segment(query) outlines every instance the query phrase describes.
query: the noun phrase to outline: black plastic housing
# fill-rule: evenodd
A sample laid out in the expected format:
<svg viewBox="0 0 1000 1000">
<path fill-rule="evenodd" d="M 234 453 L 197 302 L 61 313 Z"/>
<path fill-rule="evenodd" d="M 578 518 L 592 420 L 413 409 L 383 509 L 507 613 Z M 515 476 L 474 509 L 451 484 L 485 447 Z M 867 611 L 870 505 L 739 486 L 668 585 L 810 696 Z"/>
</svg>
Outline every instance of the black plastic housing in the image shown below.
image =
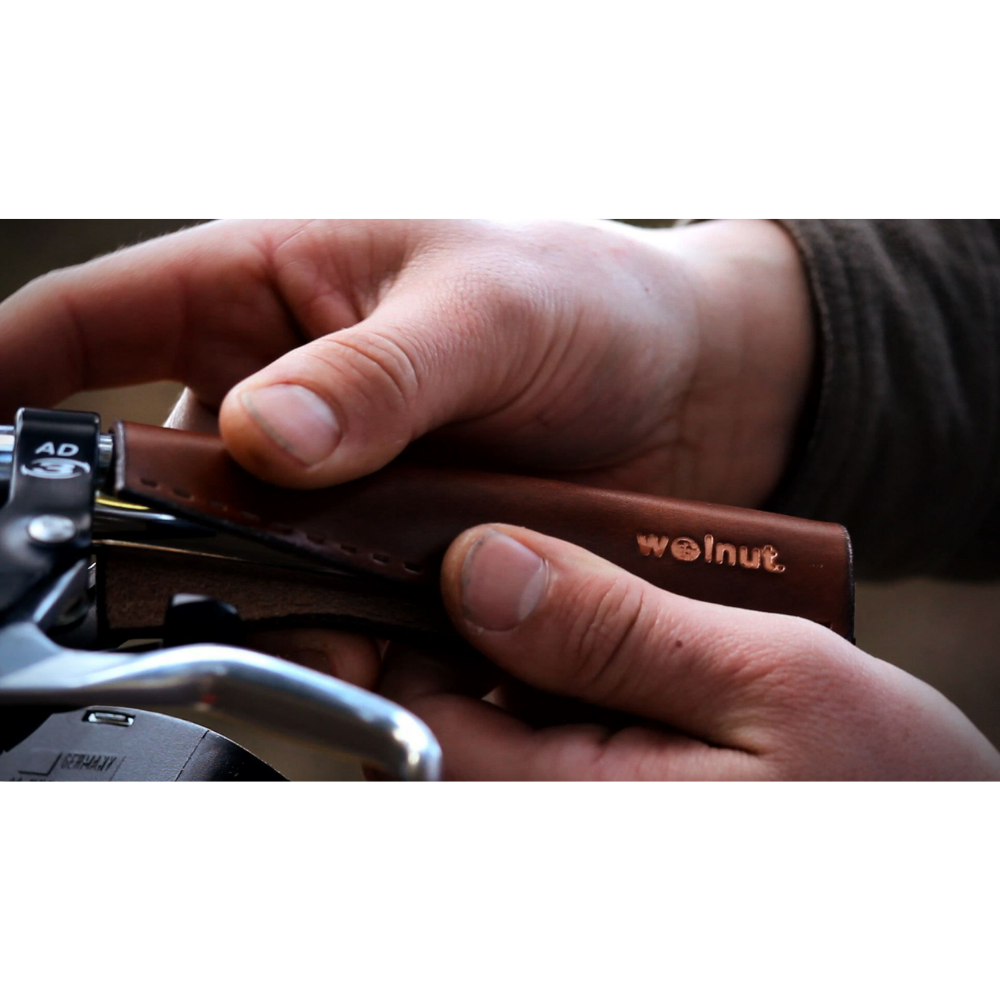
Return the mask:
<svg viewBox="0 0 1000 1000">
<path fill-rule="evenodd" d="M 17 781 L 285 781 L 279 773 L 236 743 L 193 723 L 156 713 L 126 708 L 99 705 L 66 711 L 33 713 L 22 708 L 0 710 L 0 780 Z"/>
</svg>

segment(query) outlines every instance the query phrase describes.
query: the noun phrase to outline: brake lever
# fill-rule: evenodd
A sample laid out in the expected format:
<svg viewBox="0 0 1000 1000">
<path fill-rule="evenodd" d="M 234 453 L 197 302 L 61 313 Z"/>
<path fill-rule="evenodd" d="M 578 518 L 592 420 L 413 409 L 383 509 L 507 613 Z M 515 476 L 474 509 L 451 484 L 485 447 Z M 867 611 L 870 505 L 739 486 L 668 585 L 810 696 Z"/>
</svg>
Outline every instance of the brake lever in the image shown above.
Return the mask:
<svg viewBox="0 0 1000 1000">
<path fill-rule="evenodd" d="M 111 438 L 100 434 L 96 415 L 26 409 L 19 412 L 16 428 L 0 427 L 0 502 L 9 485 L 8 502 L 0 508 L 0 705 L 84 706 L 96 701 L 131 706 L 186 706 L 233 715 L 297 738 L 314 740 L 369 762 L 402 780 L 439 780 L 442 751 L 425 724 L 392 702 L 338 679 L 255 652 L 228 646 L 199 644 L 140 653 L 68 650 L 45 635 L 70 609 L 87 599 L 88 556 L 93 539 L 94 513 L 115 525 L 108 533 L 139 531 L 145 536 L 161 531 L 173 539 L 213 535 L 180 519 L 127 505 L 123 512 L 96 499 L 112 456 Z"/>
<path fill-rule="evenodd" d="M 386 699 L 329 676 L 249 650 L 207 644 L 158 650 L 144 653 L 70 651 L 60 647 L 31 623 L 19 623 L 0 629 L 0 704 L 21 705 L 85 706 L 95 702 L 142 708 L 188 706 L 243 718 L 295 738 L 321 742 L 373 764 L 400 780 L 438 780 L 441 775 L 441 750 L 430 730 L 418 718 Z"/>
</svg>

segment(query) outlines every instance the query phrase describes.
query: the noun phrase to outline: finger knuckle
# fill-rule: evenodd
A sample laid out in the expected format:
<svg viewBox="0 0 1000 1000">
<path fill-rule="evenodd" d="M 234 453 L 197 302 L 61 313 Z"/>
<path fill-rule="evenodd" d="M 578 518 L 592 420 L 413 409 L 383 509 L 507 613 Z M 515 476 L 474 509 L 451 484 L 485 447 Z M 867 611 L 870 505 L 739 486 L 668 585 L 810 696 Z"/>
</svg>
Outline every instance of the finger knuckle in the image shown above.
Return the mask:
<svg viewBox="0 0 1000 1000">
<path fill-rule="evenodd" d="M 389 329 L 332 335 L 316 343 L 315 354 L 325 363 L 335 368 L 340 381 L 346 374 L 353 389 L 376 398 L 382 407 L 387 403 L 394 409 L 408 411 L 420 393 L 422 380 L 418 348 Z"/>
<path fill-rule="evenodd" d="M 765 619 L 755 623 L 756 627 L 735 631 L 728 636 L 720 636 L 720 653 L 730 673 L 745 686 L 759 686 L 771 689 L 797 683 L 807 664 L 815 660 L 822 644 L 822 629 L 797 618 L 769 615 Z"/>
<path fill-rule="evenodd" d="M 451 256 L 443 263 L 445 283 L 452 306 L 464 317 L 477 316 L 484 328 L 517 331 L 528 325 L 537 314 L 546 284 L 537 265 L 515 244 L 499 235 L 472 248 L 466 247 L 461 251 L 460 267 Z"/>
<path fill-rule="evenodd" d="M 568 606 L 574 608 L 567 633 L 568 655 L 567 667 L 572 673 L 573 687 L 591 697 L 604 700 L 613 700 L 629 682 L 629 666 L 637 651 L 637 642 L 646 617 L 643 590 L 632 585 L 631 581 L 623 579 L 585 583 L 582 593 L 569 596 Z"/>
<path fill-rule="evenodd" d="M 794 730 L 801 725 L 809 726 L 816 717 L 818 706 L 839 704 L 845 683 L 845 659 L 835 647 L 835 638 L 820 626 L 796 619 L 770 621 L 764 638 L 751 634 L 731 643 L 724 653 L 728 675 L 741 692 L 740 709 L 733 716 L 734 725 L 739 720 L 748 731 L 759 735 L 761 751 L 772 747 L 774 734 Z"/>
</svg>

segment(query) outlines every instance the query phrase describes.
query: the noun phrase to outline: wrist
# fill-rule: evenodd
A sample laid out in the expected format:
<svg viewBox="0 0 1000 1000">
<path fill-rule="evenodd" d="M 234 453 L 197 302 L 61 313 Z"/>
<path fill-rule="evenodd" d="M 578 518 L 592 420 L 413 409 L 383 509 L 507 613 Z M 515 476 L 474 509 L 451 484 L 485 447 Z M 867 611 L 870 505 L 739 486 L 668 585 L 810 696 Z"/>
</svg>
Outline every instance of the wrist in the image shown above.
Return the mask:
<svg viewBox="0 0 1000 1000">
<path fill-rule="evenodd" d="M 713 469 L 712 475 L 699 474 L 699 481 L 711 481 L 713 496 L 703 498 L 745 505 L 761 505 L 774 490 L 785 472 L 795 446 L 814 374 L 817 351 L 809 284 L 797 247 L 782 227 L 769 220 L 721 220 L 657 233 L 655 239 L 689 277 L 697 306 L 699 356 L 686 406 L 685 434 L 692 446 L 720 448 L 718 459 L 705 454 L 702 465 Z"/>
</svg>

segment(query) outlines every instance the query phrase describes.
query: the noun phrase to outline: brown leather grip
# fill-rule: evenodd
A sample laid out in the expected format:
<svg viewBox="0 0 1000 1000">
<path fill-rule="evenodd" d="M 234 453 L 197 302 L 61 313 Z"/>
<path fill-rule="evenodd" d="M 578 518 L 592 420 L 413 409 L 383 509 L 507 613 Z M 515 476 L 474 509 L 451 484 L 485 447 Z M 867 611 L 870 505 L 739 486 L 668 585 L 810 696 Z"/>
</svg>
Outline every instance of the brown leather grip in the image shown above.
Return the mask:
<svg viewBox="0 0 1000 1000">
<path fill-rule="evenodd" d="M 494 521 L 519 525 L 580 545 L 659 587 L 692 598 L 742 608 L 798 616 L 818 622 L 851 640 L 853 633 L 853 584 L 850 543 L 844 527 L 769 513 L 599 489 L 526 477 L 396 463 L 363 479 L 321 490 L 295 491 L 268 485 L 247 473 L 232 460 L 218 437 L 121 422 L 115 428 L 115 491 L 122 497 L 258 540 L 272 548 L 307 555 L 318 563 L 359 574 L 368 581 L 384 581 L 392 592 L 419 587 L 421 603 L 437 592 L 440 564 L 447 547 L 466 528 Z"/>
</svg>

